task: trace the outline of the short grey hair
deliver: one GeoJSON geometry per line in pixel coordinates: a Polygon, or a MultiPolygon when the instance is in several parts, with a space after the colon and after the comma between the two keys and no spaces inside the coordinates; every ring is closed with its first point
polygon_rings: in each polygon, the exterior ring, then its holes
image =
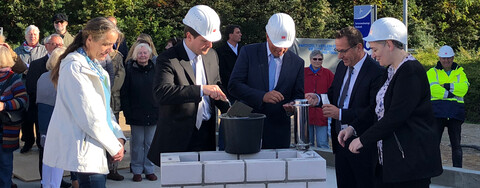
{"type": "Polygon", "coordinates": [[[63,38],[62,39],[61,35],[55,33],[55,34],[50,35],[44,39],[44,44],[46,44],[50,42],[51,38],[55,37],[59,37],[61,39],[62,45],[64,43],[63,38]]]}
{"type": "Polygon", "coordinates": [[[40,31],[39,28],[34,25],[29,25],[25,30],[25,36],[31,31],[29,30],[33,30],[32,29],[38,33],[39,35],[40,31]]]}
{"type": "Polygon", "coordinates": [[[152,49],[149,45],[148,43],[141,43],[139,44],[135,47],[133,52],[132,57],[133,60],[137,60],[137,56],[138,52],[140,49],[140,48],[145,47],[149,52],[151,57],[152,55],[152,49]]]}
{"type": "Polygon", "coordinates": [[[323,58],[323,53],[319,50],[313,50],[310,54],[310,59],[311,59],[316,56],[319,55],[323,58]]]}

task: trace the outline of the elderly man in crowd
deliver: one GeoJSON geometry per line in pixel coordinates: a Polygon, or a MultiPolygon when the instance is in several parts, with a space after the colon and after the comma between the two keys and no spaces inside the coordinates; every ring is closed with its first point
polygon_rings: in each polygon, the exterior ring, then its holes
{"type": "MultiPolygon", "coordinates": [[[[39,29],[34,25],[29,25],[25,30],[25,37],[26,41],[24,42],[18,47],[14,50],[26,65],[28,68],[32,61],[39,59],[48,54],[47,50],[44,45],[39,43],[40,33],[39,29]]],[[[22,139],[25,143],[23,147],[20,152],[25,153],[29,151],[32,147],[35,142],[35,137],[33,129],[34,127],[34,119],[27,117],[22,126],[22,139]]],[[[39,143],[39,138],[37,138],[37,143],[39,143]]]]}
{"type": "Polygon", "coordinates": [[[13,50],[17,53],[17,54],[27,66],[28,67],[29,66],[31,62],[44,56],[47,54],[47,51],[43,45],[39,43],[40,33],[39,28],[34,25],[29,25],[25,30],[25,41],[18,47],[13,50]]]}

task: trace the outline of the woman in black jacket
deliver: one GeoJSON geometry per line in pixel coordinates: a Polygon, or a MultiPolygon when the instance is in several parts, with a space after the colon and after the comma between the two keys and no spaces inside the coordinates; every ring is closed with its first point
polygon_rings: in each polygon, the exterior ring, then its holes
{"type": "MultiPolygon", "coordinates": [[[[442,173],[442,166],[440,157],[439,140],[434,128],[434,120],[430,98],[429,83],[424,69],[420,63],[403,49],[404,44],[407,44],[407,30],[404,24],[395,18],[382,18],[373,23],[369,35],[363,39],[368,42],[372,51],[372,56],[383,66],[387,66],[387,71],[379,82],[382,86],[376,96],[376,106],[371,107],[371,112],[378,121],[360,136],[352,141],[349,146],[350,152],[359,153],[364,145],[377,143],[378,153],[378,162],[375,174],[377,187],[429,187],[431,177],[437,176],[442,173]]],[[[348,135],[353,133],[344,133],[348,135]]]]}
{"type": "Polygon", "coordinates": [[[148,44],[142,43],[135,47],[131,62],[127,63],[125,80],[121,90],[121,97],[122,107],[126,121],[131,127],[131,169],[134,175],[132,180],[138,182],[142,180],[142,172],[146,174],[145,176],[148,180],[155,181],[157,178],[154,172],[154,165],[147,157],[148,152],[156,129],[157,116],[158,108],[153,98],[152,85],[155,73],[154,64],[150,58],[152,50],[148,44]]]}

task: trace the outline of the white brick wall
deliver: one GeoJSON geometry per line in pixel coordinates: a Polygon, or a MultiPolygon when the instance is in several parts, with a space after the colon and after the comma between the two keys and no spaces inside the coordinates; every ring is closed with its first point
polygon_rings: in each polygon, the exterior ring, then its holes
{"type": "Polygon", "coordinates": [[[268,184],[268,188],[305,188],[307,187],[307,183],[305,182],[291,182],[287,183],[270,183],[268,184]]]}
{"type": "Polygon", "coordinates": [[[284,160],[270,159],[257,159],[255,160],[245,160],[246,168],[246,181],[251,182],[260,181],[264,182],[269,181],[284,181],[286,177],[286,163],[284,160]]]}
{"type": "Polygon", "coordinates": [[[297,150],[287,149],[277,149],[277,151],[278,159],[293,158],[297,158],[297,150]]]}
{"type": "Polygon", "coordinates": [[[291,159],[286,159],[287,163],[288,177],[287,175],[288,180],[309,180],[307,179],[317,180],[326,179],[326,161],[322,158],[289,158],[291,159]]]}
{"type": "Polygon", "coordinates": [[[276,159],[277,157],[277,152],[274,150],[267,149],[265,150],[261,150],[260,152],[253,154],[249,154],[239,155],[239,158],[240,160],[245,159],[276,159]]]}
{"type": "Polygon", "coordinates": [[[235,183],[233,182],[239,183],[245,181],[245,175],[244,171],[245,167],[243,161],[235,160],[228,160],[224,161],[204,161],[204,169],[205,175],[204,173],[205,180],[204,178],[205,183],[235,183]]]}
{"type": "Polygon", "coordinates": [[[266,184],[264,183],[262,184],[228,184],[227,183],[226,188],[266,188],[266,184]]]}
{"type": "Polygon", "coordinates": [[[171,153],[167,153],[161,154],[161,183],[163,187],[200,188],[200,187],[223,188],[289,188],[306,187],[310,188],[315,187],[325,187],[326,173],[326,161],[314,151],[299,151],[292,149],[283,149],[281,150],[263,150],[256,154],[242,155],[229,154],[222,151],[171,153]]]}
{"type": "Polygon", "coordinates": [[[179,156],[181,162],[185,162],[198,161],[199,156],[198,152],[179,152],[177,153],[162,153],[161,156],[179,156]]]}
{"type": "Polygon", "coordinates": [[[307,185],[308,183],[308,188],[326,188],[327,186],[327,185],[326,181],[322,181],[324,182],[308,182],[307,185]]]}
{"type": "Polygon", "coordinates": [[[224,185],[206,185],[202,186],[200,185],[198,186],[183,186],[183,188],[224,188],[224,185]]]}
{"type": "Polygon", "coordinates": [[[188,184],[198,184],[202,183],[202,163],[198,162],[182,162],[178,163],[161,163],[161,181],[162,185],[188,184]]]}
{"type": "Polygon", "coordinates": [[[227,160],[238,160],[238,155],[234,154],[230,154],[225,152],[211,151],[202,151],[204,152],[199,152],[200,157],[200,161],[210,161],[227,160]]]}

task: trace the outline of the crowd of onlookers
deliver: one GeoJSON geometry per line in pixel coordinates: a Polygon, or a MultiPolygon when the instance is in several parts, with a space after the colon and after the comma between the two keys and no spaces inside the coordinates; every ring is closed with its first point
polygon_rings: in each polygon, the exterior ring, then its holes
{"type": "MultiPolygon", "coordinates": [[[[47,170],[48,174],[63,174],[63,169],[56,169],[43,165],[42,161],[44,153],[44,149],[48,126],[53,113],[56,100],[56,88],[51,80],[52,71],[58,62],[60,57],[74,41],[74,36],[67,31],[68,17],[65,13],[54,14],[52,21],[55,29],[55,33],[40,39],[40,29],[34,25],[28,26],[25,30],[25,40],[19,47],[12,49],[5,41],[5,36],[1,36],[0,41],[2,53],[1,70],[3,75],[0,82],[9,86],[3,91],[2,103],[5,102],[2,109],[15,110],[23,110],[21,123],[13,126],[2,125],[3,130],[0,135],[3,140],[1,144],[8,155],[2,155],[2,166],[6,168],[5,175],[2,168],[2,186],[7,186],[6,182],[10,182],[12,163],[11,152],[19,148],[19,135],[21,129],[22,135],[21,140],[25,142],[19,153],[29,152],[35,143],[39,150],[39,172],[45,183],[55,176],[42,176],[42,171],[47,170]]],[[[113,48],[104,59],[98,62],[107,73],[110,81],[110,105],[116,121],[119,119],[119,112],[123,110],[127,123],[132,127],[132,153],[131,170],[134,175],[134,181],[141,181],[141,174],[145,173],[148,180],[156,180],[157,178],[153,172],[153,164],[146,159],[146,154],[155,131],[157,108],[154,104],[151,92],[151,87],[154,74],[154,64],[158,54],[150,35],[143,33],[138,36],[136,41],[129,49],[124,39],[120,38],[113,43],[113,48]],[[147,73],[147,78],[143,75],[147,73]]],[[[117,162],[109,161],[109,173],[107,177],[114,180],[121,180],[125,179],[117,171],[117,162]]],[[[167,41],[166,50],[182,40],[175,37],[167,41]]],[[[78,187],[77,174],[72,172],[72,181],[74,187],[78,187]]],[[[73,185],[61,180],[61,187],[69,187],[73,185]]],[[[113,16],[106,18],[116,26],[116,20],[113,16]]]]}
{"type": "MultiPolygon", "coordinates": [[[[207,6],[199,5],[191,8],[183,20],[185,26],[183,39],[175,38],[168,40],[164,53],[158,54],[151,36],[142,32],[129,48],[113,16],[90,19],[78,34],[72,35],[67,31],[68,16],[62,13],[56,14],[52,20],[56,32],[40,40],[40,30],[32,24],[25,29],[25,41],[13,50],[0,35],[0,114],[2,130],[0,134],[0,187],[12,187],[13,151],[19,148],[19,133],[24,144],[19,153],[29,152],[35,143],[39,150],[39,169],[43,187],[104,187],[106,179],[121,181],[125,178],[117,172],[118,164],[124,157],[124,145],[127,140],[118,123],[121,110],[131,128],[130,146],[132,181],[139,182],[144,178],[153,181],[157,180],[153,167],[159,164],[159,153],[172,152],[216,150],[214,106],[225,113],[229,102],[241,101],[252,107],[254,112],[266,114],[263,131],[262,149],[290,148],[290,118],[286,112],[293,111],[292,100],[304,98],[312,105],[309,109],[309,128],[311,144],[320,148],[330,148],[328,134],[332,136],[332,148],[335,154],[338,187],[428,187],[431,178],[442,172],[439,151],[439,141],[446,125],[452,145],[453,167],[462,167],[462,151],[460,145],[461,126],[465,117],[463,97],[468,90],[469,83],[461,66],[453,62],[454,54],[452,47],[444,46],[438,51],[439,62],[426,73],[415,58],[402,48],[407,42],[406,26],[395,18],[381,18],[373,24],[369,35],[365,37],[354,27],[346,27],[336,33],[335,50],[341,60],[334,73],[322,66],[324,56],[320,50],[313,50],[309,55],[310,65],[305,68],[303,59],[289,50],[295,38],[295,23],[288,14],[280,13],[272,15],[266,26],[266,42],[244,46],[240,44],[242,35],[240,25],[226,25],[223,41],[216,50],[211,50],[212,43],[221,40],[220,19],[214,10],[207,6]],[[23,119],[14,123],[3,117],[5,112],[22,114],[23,119]],[[62,179],[64,170],[71,172],[71,184],[62,179]],[[364,41],[368,42],[372,53],[368,55],[364,48],[364,41]]],[[[218,146],[221,151],[224,147],[224,134],[220,124],[218,146]]]]}

